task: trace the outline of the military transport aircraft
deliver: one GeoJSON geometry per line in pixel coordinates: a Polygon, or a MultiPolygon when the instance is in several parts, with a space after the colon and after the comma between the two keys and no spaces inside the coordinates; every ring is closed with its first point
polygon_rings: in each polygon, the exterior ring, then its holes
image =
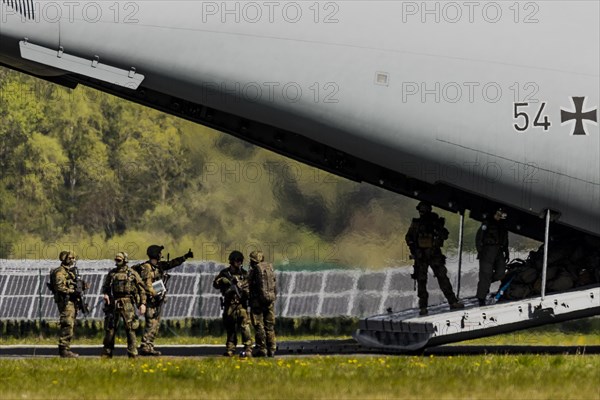
{"type": "Polygon", "coordinates": [[[70,87],[83,84],[219,130],[255,144],[353,180],[367,182],[460,214],[469,209],[471,218],[480,219],[491,208],[501,206],[509,211],[507,225],[511,231],[547,242],[544,215],[551,223],[550,236],[580,234],[600,238],[600,137],[598,124],[600,53],[600,3],[596,1],[472,1],[466,2],[360,1],[70,1],[0,0],[0,65],[70,87]]]}

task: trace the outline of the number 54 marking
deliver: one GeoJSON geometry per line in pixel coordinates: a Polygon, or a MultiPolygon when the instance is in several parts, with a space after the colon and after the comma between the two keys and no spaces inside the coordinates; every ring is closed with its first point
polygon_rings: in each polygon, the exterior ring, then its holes
{"type": "MultiPolygon", "coordinates": [[[[529,103],[513,103],[514,106],[513,119],[517,122],[513,124],[514,129],[518,132],[524,132],[530,129],[530,118],[529,114],[527,110],[519,111],[519,108],[524,108],[529,106],[529,103]]],[[[548,131],[551,125],[548,115],[542,115],[544,109],[546,105],[546,102],[542,102],[540,105],[533,122],[533,127],[536,128],[538,127],[543,129],[543,131],[548,131]]]]}

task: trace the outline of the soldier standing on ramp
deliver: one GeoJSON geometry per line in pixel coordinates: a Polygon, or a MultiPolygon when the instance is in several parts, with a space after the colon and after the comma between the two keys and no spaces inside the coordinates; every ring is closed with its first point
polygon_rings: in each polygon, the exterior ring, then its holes
{"type": "Polygon", "coordinates": [[[492,219],[488,219],[484,220],[476,235],[476,246],[478,254],[479,264],[479,278],[476,295],[480,306],[486,305],[486,298],[488,294],[491,283],[502,279],[506,271],[506,266],[509,260],[508,235],[508,231],[504,225],[503,221],[508,216],[500,207],[495,213],[492,219]]]}
{"type": "Polygon", "coordinates": [[[180,265],[189,258],[193,258],[193,253],[191,249],[184,255],[169,261],[161,261],[164,246],[152,245],[147,248],[147,253],[149,260],[142,264],[139,271],[144,284],[148,299],[145,315],[146,324],[139,352],[141,356],[159,356],[162,354],[154,348],[154,341],[158,333],[160,326],[160,315],[162,310],[162,306],[165,300],[166,290],[165,286],[168,276],[165,272],[180,265]],[[162,288],[157,290],[154,284],[163,284],[156,286],[162,288]]]}
{"type": "Polygon", "coordinates": [[[432,211],[431,205],[425,202],[420,202],[416,208],[419,212],[420,218],[414,218],[408,231],[405,237],[406,242],[410,250],[411,255],[415,262],[413,278],[417,281],[420,315],[427,315],[428,297],[427,286],[428,268],[431,267],[438,281],[440,287],[449,304],[451,309],[465,308],[463,304],[458,302],[457,298],[453,291],[451,284],[447,276],[447,270],[445,264],[446,257],[442,254],[441,249],[443,243],[448,237],[448,232],[445,226],[445,220],[432,211]]]}
{"type": "Polygon", "coordinates": [[[274,307],[277,293],[276,288],[276,279],[272,264],[264,262],[264,254],[260,251],[252,251],[249,256],[250,260],[249,283],[251,319],[255,332],[255,350],[252,356],[259,357],[273,357],[276,351],[275,324],[275,311],[274,307]]]}
{"type": "Polygon", "coordinates": [[[146,296],[143,283],[139,274],[127,265],[128,259],[127,253],[120,252],[116,254],[114,259],[116,267],[109,272],[104,281],[102,288],[104,303],[105,320],[104,323],[105,335],[103,344],[104,346],[101,356],[104,358],[112,358],[115,340],[115,333],[120,317],[124,322],[127,338],[127,351],[129,358],[134,358],[137,356],[136,337],[135,331],[139,325],[135,310],[136,306],[139,306],[139,312],[143,315],[146,310],[146,296]]]}

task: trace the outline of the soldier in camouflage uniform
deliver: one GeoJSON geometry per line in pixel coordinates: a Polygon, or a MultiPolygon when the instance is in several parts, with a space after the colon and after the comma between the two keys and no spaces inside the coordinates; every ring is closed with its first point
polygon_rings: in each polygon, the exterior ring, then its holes
{"type": "Polygon", "coordinates": [[[272,265],[264,262],[264,254],[260,251],[253,251],[250,255],[250,268],[248,277],[249,285],[251,315],[251,319],[255,332],[255,349],[252,356],[261,357],[273,357],[276,351],[275,322],[275,311],[276,283],[275,276],[272,265]],[[264,278],[270,280],[271,284],[265,285],[261,282],[263,271],[269,271],[264,278]]]}
{"type": "Polygon", "coordinates": [[[160,326],[160,315],[165,298],[166,292],[157,293],[152,284],[160,280],[166,283],[167,277],[165,271],[172,269],[182,264],[186,260],[193,257],[193,253],[190,249],[185,255],[169,261],[161,261],[164,246],[152,245],[147,248],[148,261],[141,265],[141,277],[144,284],[148,299],[145,315],[146,324],[141,345],[139,350],[139,354],[145,356],[158,356],[162,354],[154,348],[154,341],[158,333],[160,326]]]}
{"type": "Polygon", "coordinates": [[[121,252],[116,254],[115,259],[116,268],[112,269],[107,275],[102,286],[104,305],[105,318],[104,323],[105,335],[103,343],[104,346],[102,354],[103,358],[112,358],[115,340],[115,332],[120,318],[123,319],[127,337],[127,350],[129,358],[135,358],[137,354],[135,329],[139,326],[139,322],[135,310],[137,304],[142,315],[146,310],[146,296],[142,280],[138,273],[127,265],[128,257],[126,253],[121,252]]]}
{"type": "Polygon", "coordinates": [[[244,350],[239,356],[246,357],[251,357],[252,353],[252,343],[250,325],[247,309],[249,296],[248,273],[243,269],[242,265],[244,257],[242,253],[238,251],[233,251],[229,256],[229,260],[230,266],[222,270],[213,281],[213,287],[221,291],[222,295],[223,320],[227,335],[225,356],[229,357],[233,356],[237,345],[237,327],[241,332],[244,350]]]}
{"type": "Polygon", "coordinates": [[[58,349],[60,357],[67,358],[75,358],[79,355],[70,350],[70,346],[73,336],[75,321],[77,314],[77,310],[76,301],[74,297],[76,291],[77,281],[74,264],[75,265],[76,256],[74,252],[68,251],[62,251],[59,256],[61,264],[58,268],[54,269],[50,272],[50,288],[54,296],[55,303],[57,304],[60,316],[59,319],[60,328],[58,349]]]}
{"type": "Polygon", "coordinates": [[[463,304],[458,302],[457,298],[453,291],[451,284],[447,276],[447,270],[445,264],[446,257],[442,254],[441,249],[443,243],[448,237],[448,230],[444,227],[445,221],[432,211],[431,205],[425,202],[421,202],[416,206],[421,218],[414,218],[406,235],[405,239],[415,263],[413,278],[417,281],[420,315],[427,315],[428,297],[427,287],[428,269],[430,265],[438,281],[441,290],[448,301],[451,309],[465,308],[463,304]]]}
{"type": "Polygon", "coordinates": [[[478,254],[479,264],[479,278],[476,295],[480,306],[485,305],[491,283],[502,279],[506,271],[506,266],[509,260],[508,237],[508,231],[504,225],[503,221],[508,216],[502,209],[498,209],[495,213],[492,219],[488,219],[484,220],[476,235],[476,246],[478,254]]]}

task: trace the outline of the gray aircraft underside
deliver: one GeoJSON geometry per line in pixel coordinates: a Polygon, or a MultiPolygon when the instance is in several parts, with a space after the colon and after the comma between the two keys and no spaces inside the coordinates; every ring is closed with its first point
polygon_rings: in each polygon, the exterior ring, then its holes
{"type": "MultiPolygon", "coordinates": [[[[48,78],[66,75],[116,83],[93,74],[99,65],[128,72],[119,85],[171,96],[298,135],[408,179],[446,189],[472,198],[467,208],[472,209],[474,198],[504,205],[522,214],[538,217],[547,208],[557,213],[559,223],[600,237],[600,138],[598,124],[600,53],[600,5],[599,1],[485,2],[405,2],[395,1],[275,2],[146,1],[126,2],[40,2],[28,0],[1,0],[0,64],[48,78]]],[[[397,189],[416,198],[430,199],[440,207],[455,210],[457,206],[422,190],[397,189]]],[[[363,179],[353,177],[386,187],[386,177],[363,179]]],[[[275,144],[265,146],[278,151],[275,144]]]]}

